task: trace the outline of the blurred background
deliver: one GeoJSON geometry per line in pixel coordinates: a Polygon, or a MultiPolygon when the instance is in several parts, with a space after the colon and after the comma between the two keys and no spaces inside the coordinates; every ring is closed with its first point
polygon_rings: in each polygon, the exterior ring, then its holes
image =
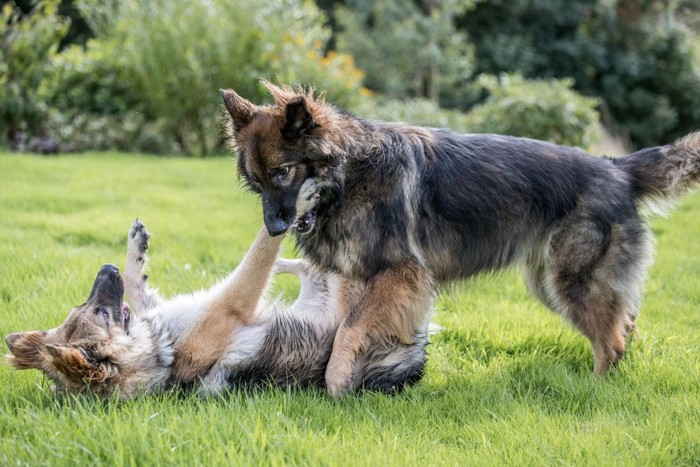
{"type": "Polygon", "coordinates": [[[196,157],[223,154],[219,88],[231,88],[260,105],[270,100],[258,80],[265,78],[277,83],[311,85],[328,93],[325,98],[364,117],[451,128],[462,132],[490,132],[526,136],[585,148],[600,153],[614,153],[664,143],[700,127],[700,1],[694,0],[100,0],[0,1],[0,147],[7,150],[48,153],[111,150],[196,157]]]}

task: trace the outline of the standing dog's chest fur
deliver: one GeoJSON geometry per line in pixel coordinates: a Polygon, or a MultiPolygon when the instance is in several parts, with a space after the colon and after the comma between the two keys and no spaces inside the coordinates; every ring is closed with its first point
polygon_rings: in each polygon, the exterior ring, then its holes
{"type": "Polygon", "coordinates": [[[404,262],[417,252],[412,247],[411,217],[409,213],[413,212],[410,199],[406,195],[409,173],[400,169],[385,170],[381,165],[376,165],[369,161],[359,161],[347,167],[343,198],[320,210],[316,227],[311,233],[297,236],[297,242],[306,257],[321,267],[335,271],[353,279],[368,279],[378,272],[404,262]]]}

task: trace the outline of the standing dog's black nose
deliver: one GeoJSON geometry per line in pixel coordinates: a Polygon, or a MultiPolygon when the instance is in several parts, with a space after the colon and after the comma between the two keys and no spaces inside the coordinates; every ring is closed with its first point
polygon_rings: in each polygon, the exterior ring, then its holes
{"type": "Polygon", "coordinates": [[[290,225],[283,220],[278,218],[279,219],[269,219],[271,220],[266,219],[266,227],[270,236],[277,236],[286,232],[290,225]]]}

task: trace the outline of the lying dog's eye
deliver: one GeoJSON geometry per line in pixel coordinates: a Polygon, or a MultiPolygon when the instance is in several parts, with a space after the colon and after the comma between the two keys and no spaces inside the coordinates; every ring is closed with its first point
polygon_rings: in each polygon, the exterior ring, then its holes
{"type": "Polygon", "coordinates": [[[102,307],[99,307],[94,310],[95,315],[101,315],[109,324],[109,313],[107,309],[102,307]]]}

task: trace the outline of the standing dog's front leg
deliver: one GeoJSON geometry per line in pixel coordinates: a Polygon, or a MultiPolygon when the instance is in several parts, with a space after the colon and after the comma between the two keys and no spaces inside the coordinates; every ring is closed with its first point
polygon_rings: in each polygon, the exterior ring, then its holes
{"type": "Polygon", "coordinates": [[[353,367],[358,355],[365,351],[371,342],[386,340],[397,340],[404,344],[413,344],[415,331],[424,327],[433,299],[433,283],[427,271],[414,261],[398,267],[383,271],[371,278],[363,295],[357,304],[352,308],[339,328],[335,338],[331,355],[325,375],[328,392],[333,396],[338,396],[349,390],[354,389],[353,374],[353,367]]]}
{"type": "Polygon", "coordinates": [[[149,243],[150,235],[145,226],[138,218],[133,221],[127,237],[127,253],[125,269],[123,277],[126,297],[132,311],[139,313],[157,306],[161,300],[156,291],[149,289],[146,283],[147,276],[143,274],[144,267],[147,259],[147,251],[149,243]]]}

